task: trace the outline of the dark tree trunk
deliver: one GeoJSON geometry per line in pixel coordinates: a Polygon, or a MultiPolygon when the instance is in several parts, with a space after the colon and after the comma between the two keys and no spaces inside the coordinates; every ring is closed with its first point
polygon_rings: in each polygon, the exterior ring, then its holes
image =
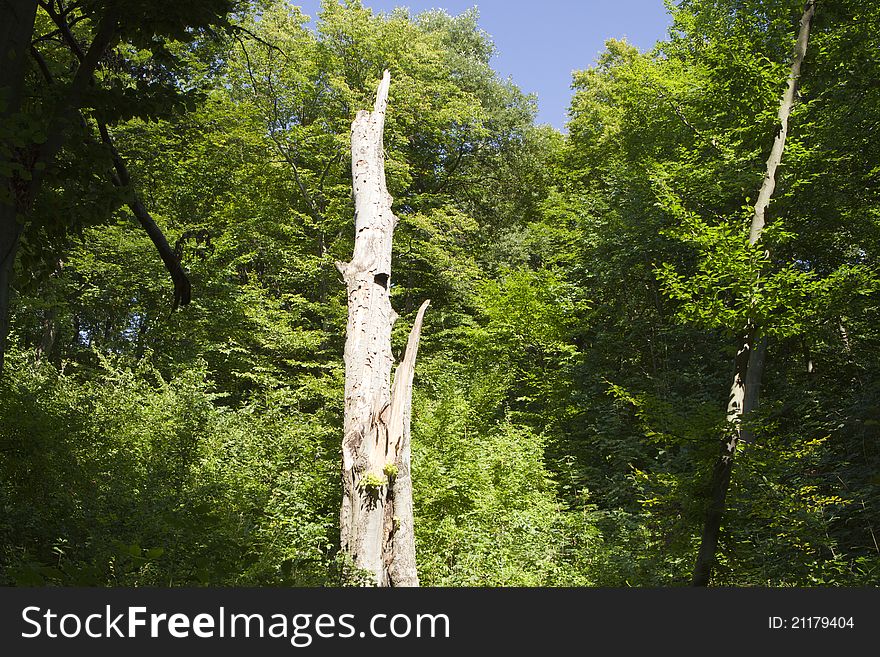
{"type": "MultiPolygon", "coordinates": [[[[37,5],[35,0],[0,0],[0,77],[0,124],[4,123],[19,111],[24,83],[25,64],[33,33],[37,5]]],[[[9,327],[9,309],[14,263],[21,233],[20,211],[22,201],[26,194],[26,183],[14,174],[0,173],[0,249],[0,375],[2,373],[9,327]]],[[[15,157],[15,152],[10,144],[0,144],[0,172],[6,172],[15,157]]]]}
{"type": "MultiPolygon", "coordinates": [[[[76,71],[70,86],[52,118],[45,142],[25,149],[19,149],[18,158],[29,174],[29,181],[15,175],[7,175],[0,181],[4,198],[0,198],[0,369],[3,364],[9,327],[9,305],[13,273],[13,266],[23,229],[23,222],[40,190],[45,169],[36,165],[50,163],[63,145],[67,128],[75,120],[83,95],[102,56],[117,34],[117,7],[110,5],[97,27],[94,39],[76,71]]],[[[37,4],[32,0],[2,0],[3,20],[0,24],[0,53],[4,59],[0,70],[0,88],[6,101],[0,121],[4,121],[19,110],[24,82],[25,63],[33,33],[37,4]]],[[[0,164],[9,164],[9,158],[16,158],[13,150],[4,145],[0,152],[6,152],[0,164]]]]}

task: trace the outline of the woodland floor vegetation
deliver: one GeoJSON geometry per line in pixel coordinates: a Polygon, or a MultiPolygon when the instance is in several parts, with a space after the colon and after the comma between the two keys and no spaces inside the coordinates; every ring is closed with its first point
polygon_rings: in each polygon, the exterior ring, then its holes
{"type": "MultiPolygon", "coordinates": [[[[676,0],[669,37],[647,52],[613,39],[595,66],[575,73],[566,133],[535,123],[536,101],[491,69],[492,42],[475,11],[375,14],[358,1],[327,2],[313,24],[286,1],[159,1],[39,0],[30,41],[18,43],[0,28],[0,45],[24,53],[16,83],[12,66],[0,80],[0,296],[4,336],[0,385],[0,585],[338,585],[350,582],[339,535],[347,287],[334,263],[351,258],[354,236],[349,133],[356,111],[370,107],[384,69],[392,74],[384,141],[387,183],[397,217],[389,298],[399,314],[391,344],[399,359],[422,301],[432,300],[424,319],[412,401],[412,478],[417,567],[422,586],[665,586],[690,584],[711,499],[712,473],[730,422],[726,408],[741,334],[756,325],[766,348],[758,405],[741,419],[752,440],[737,444],[710,583],[727,586],[872,585],[880,573],[880,2],[818,0],[761,241],[749,241],[750,223],[773,143],[804,0],[676,0]]],[[[29,2],[3,0],[0,12],[16,11],[29,2]]]]}

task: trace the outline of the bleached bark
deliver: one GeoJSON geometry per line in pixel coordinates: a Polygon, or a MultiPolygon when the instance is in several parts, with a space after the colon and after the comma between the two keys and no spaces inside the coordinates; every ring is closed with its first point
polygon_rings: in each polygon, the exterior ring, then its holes
{"type": "Polygon", "coordinates": [[[799,27],[799,32],[796,41],[793,60],[786,89],[781,100],[778,115],[778,128],[770,154],[768,158],[764,178],[755,205],[750,231],[749,243],[754,244],[759,240],[765,224],[765,212],[770,203],[776,182],[775,176],[777,168],[781,162],[788,130],[789,117],[794,104],[795,94],[802,64],[806,54],[810,30],[815,10],[815,0],[808,0],[799,27]]]}
{"type": "MultiPolygon", "coordinates": [[[[760,334],[760,330],[750,318],[739,343],[734,365],[734,374],[727,406],[727,434],[722,442],[721,453],[713,471],[710,489],[710,500],[699,552],[694,569],[692,584],[696,586],[707,586],[710,580],[735,456],[739,442],[751,442],[754,438],[752,430],[742,426],[742,418],[757,408],[766,352],[766,337],[760,334]]],[[[775,189],[777,168],[781,162],[788,130],[789,117],[794,103],[796,89],[802,64],[806,54],[810,29],[815,10],[815,0],[808,0],[800,24],[787,86],[779,105],[777,132],[766,164],[765,173],[754,208],[749,237],[750,245],[759,242],[765,223],[765,215],[775,189]]]]}
{"type": "Polygon", "coordinates": [[[340,516],[341,548],[356,569],[367,572],[372,583],[378,586],[417,586],[410,469],[409,424],[413,372],[422,321],[428,302],[423,303],[410,335],[406,355],[397,371],[393,392],[391,388],[391,330],[397,316],[390,304],[392,236],[398,220],[391,210],[392,199],[387,190],[384,171],[383,130],[391,75],[386,71],[379,86],[373,112],[359,111],[351,127],[352,171],[355,206],[355,246],[350,263],[336,263],[346,282],[348,293],[348,323],[346,328],[344,434],[342,448],[343,501],[340,516]]]}
{"type": "Polygon", "coordinates": [[[411,399],[415,362],[423,318],[430,301],[425,301],[420,308],[409,337],[404,358],[395,372],[389,418],[389,439],[386,454],[395,458],[394,463],[397,471],[392,483],[393,512],[392,519],[391,545],[386,547],[386,554],[389,558],[388,567],[391,586],[418,586],[415,549],[412,491],[410,438],[411,399]]]}

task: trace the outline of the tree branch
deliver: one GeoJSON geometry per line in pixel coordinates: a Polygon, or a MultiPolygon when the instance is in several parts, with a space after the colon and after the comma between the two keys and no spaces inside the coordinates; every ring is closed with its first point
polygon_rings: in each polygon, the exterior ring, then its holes
{"type": "Polygon", "coordinates": [[[165,236],[143,204],[138,196],[131,188],[131,179],[125,163],[115,146],[105,124],[99,122],[98,126],[103,142],[110,150],[112,154],[116,173],[113,177],[114,185],[121,188],[129,188],[130,194],[127,205],[151,239],[172,279],[174,286],[174,301],[172,307],[172,311],[177,309],[181,305],[188,305],[191,300],[191,284],[182,267],[180,260],[170,246],[165,236]]]}
{"type": "MultiPolygon", "coordinates": [[[[137,219],[155,246],[172,280],[174,287],[174,300],[172,306],[172,311],[183,305],[189,304],[191,300],[191,284],[181,265],[180,260],[173,251],[165,236],[143,204],[137,194],[131,187],[131,179],[126,164],[116,148],[105,123],[99,121],[98,126],[102,141],[111,152],[116,173],[111,173],[111,180],[116,188],[128,188],[128,199],[126,204],[137,219]]],[[[64,14],[52,12],[51,8],[47,10],[70,48],[81,63],[86,56],[70,30],[64,14]]],[[[31,52],[48,83],[52,83],[53,79],[44,58],[32,45],[31,52]]],[[[88,124],[81,112],[77,111],[81,125],[88,133],[88,124]]],[[[89,84],[94,84],[93,77],[89,84]]]]}
{"type": "MultiPolygon", "coordinates": [[[[275,145],[277,150],[284,160],[291,168],[296,184],[311,216],[316,222],[321,222],[323,218],[307,189],[300,174],[299,169],[287,147],[283,145],[276,135],[276,130],[282,125],[280,120],[277,97],[270,76],[267,81],[272,102],[272,116],[268,118],[270,138],[275,145]]],[[[255,94],[259,85],[254,74],[248,51],[242,39],[236,34],[235,38],[242,50],[245,58],[245,66],[255,94]]]]}
{"type": "MultiPolygon", "coordinates": [[[[88,86],[92,84],[93,74],[104,52],[117,36],[118,18],[116,5],[110,3],[104,16],[99,23],[95,36],[88,50],[83,55],[68,92],[55,112],[46,141],[39,147],[35,162],[49,163],[64,145],[64,124],[72,118],[76,119],[83,95],[88,86]]],[[[22,210],[27,211],[33,203],[42,184],[45,168],[32,167],[32,177],[24,201],[22,210]]]]}

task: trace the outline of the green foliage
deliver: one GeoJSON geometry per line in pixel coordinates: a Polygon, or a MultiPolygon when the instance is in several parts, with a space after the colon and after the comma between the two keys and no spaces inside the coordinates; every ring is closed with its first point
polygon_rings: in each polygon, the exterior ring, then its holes
{"type": "MultiPolygon", "coordinates": [[[[406,321],[426,296],[435,308],[427,319],[417,386],[434,387],[449,378],[440,368],[426,375],[452,337],[460,349],[450,368],[468,368],[483,384],[471,397],[485,418],[481,431],[487,447],[526,442],[510,467],[493,466],[494,475],[475,480],[472,493],[482,509],[479,526],[487,530],[504,517],[505,583],[574,583],[588,580],[582,572],[598,540],[587,504],[567,508],[556,499],[555,484],[544,462],[544,444],[532,427],[503,420],[507,403],[530,396],[533,416],[542,393],[539,376],[518,390],[510,387],[510,372],[528,372],[521,345],[544,355],[547,367],[572,353],[565,336],[581,298],[559,275],[513,270],[531,257],[522,242],[550,176],[545,164],[560,145],[560,136],[533,128],[534,102],[489,68],[493,46],[472,11],[455,18],[441,12],[376,16],[359,4],[327,3],[313,32],[296,9],[281,3],[267,3],[223,41],[165,42],[161,55],[176,58],[181,89],[199,89],[173,114],[147,102],[154,91],[108,73],[107,88],[91,100],[93,115],[120,122],[113,133],[144,203],[177,250],[194,286],[193,302],[182,312],[169,314],[167,281],[150,243],[112,203],[98,216],[83,204],[83,191],[66,181],[44,199],[45,208],[75,206],[96,220],[83,220],[81,234],[59,233],[57,262],[43,252],[23,253],[14,315],[16,350],[4,408],[4,458],[31,432],[36,436],[27,457],[3,460],[4,478],[21,483],[9,488],[2,534],[4,582],[76,584],[80,568],[97,584],[359,584],[364,580],[336,555],[345,299],[333,262],[348,258],[352,244],[348,131],[354,110],[371,105],[376,82],[386,66],[393,76],[386,132],[388,182],[399,213],[392,298],[406,321]],[[71,508],[40,507],[43,486],[72,491],[81,500],[71,508]],[[494,373],[483,377],[465,355],[474,347],[494,373]],[[28,402],[39,414],[28,427],[18,412],[28,402]],[[503,182],[485,189],[472,183],[487,175],[503,182]],[[39,469],[28,461],[35,451],[51,461],[39,469]],[[143,111],[129,111],[134,92],[145,100],[143,111]],[[52,442],[64,426],[67,442],[52,442]],[[51,547],[64,545],[62,559],[51,547]]],[[[494,582],[491,539],[467,531],[479,557],[453,571],[425,570],[424,583],[494,582]]],[[[133,37],[119,52],[136,69],[150,70],[158,60],[133,37]]],[[[360,480],[374,492],[397,475],[393,464],[360,480]]],[[[428,514],[417,525],[419,543],[429,546],[437,522],[428,514]]],[[[453,522],[469,525],[455,510],[427,504],[453,522]]],[[[462,462],[462,476],[478,471],[475,453],[462,462]]],[[[393,338],[403,345],[408,323],[401,320],[393,338]]],[[[434,495],[425,488],[416,490],[416,508],[434,495]]],[[[417,479],[429,483],[435,473],[428,467],[417,479]]]]}
{"type": "Polygon", "coordinates": [[[389,480],[387,475],[378,474],[374,472],[367,471],[360,479],[357,485],[365,491],[366,491],[368,495],[374,496],[378,495],[380,491],[383,487],[388,485],[389,480]]]}
{"type": "Polygon", "coordinates": [[[502,418],[487,429],[480,426],[480,414],[468,401],[469,395],[457,387],[455,378],[447,373],[440,388],[429,396],[417,396],[419,413],[414,436],[414,481],[419,572],[424,584],[454,586],[522,586],[581,585],[591,583],[590,566],[598,554],[602,539],[594,527],[595,509],[584,500],[569,509],[556,498],[554,480],[544,464],[544,439],[526,427],[502,418]]]}
{"type": "MultiPolygon", "coordinates": [[[[684,1],[671,5],[674,23],[668,40],[646,55],[625,44],[610,41],[596,68],[575,75],[568,150],[562,159],[569,174],[554,212],[576,217],[584,238],[569,270],[597,295],[580,385],[591,392],[562,452],[573,475],[588,481],[600,508],[615,509],[613,526],[600,522],[611,550],[605,573],[618,583],[681,584],[688,582],[709,494],[707,484],[717,453],[735,340],[748,324],[757,325],[769,341],[760,412],[744,420],[760,441],[739,451],[721,539],[718,582],[729,585],[803,585],[862,582],[876,561],[836,518],[851,515],[854,506],[839,489],[858,489],[877,454],[860,449],[849,419],[857,408],[873,407],[875,367],[854,353],[847,324],[856,308],[863,319],[873,313],[877,274],[872,245],[876,231],[855,218],[871,212],[872,195],[858,197],[861,210],[851,214],[853,194],[837,195],[839,170],[840,140],[859,139],[860,129],[842,122],[833,105],[847,106],[840,89],[860,87],[868,73],[833,59],[869,36],[860,30],[878,18],[851,3],[819,8],[766,228],[757,244],[748,243],[752,207],[776,128],[776,111],[786,78],[802,3],[684,1]],[[857,465],[830,465],[831,454],[858,454],[857,465]],[[857,368],[868,378],[857,384],[849,368],[857,368]],[[599,454],[583,450],[575,436],[599,454]]],[[[871,153],[843,176],[864,182],[875,160],[873,147],[861,142],[854,152],[871,153]]],[[[874,354],[876,333],[860,332],[860,347],[874,354]]],[[[863,519],[875,515],[866,502],[863,519]]]]}
{"type": "MultiPolygon", "coordinates": [[[[121,39],[83,106],[86,122],[109,121],[138,193],[177,253],[193,284],[193,302],[172,314],[167,276],[151,243],[122,208],[126,195],[109,183],[110,154],[93,140],[70,142],[49,171],[18,256],[10,350],[0,391],[0,585],[364,585],[371,581],[337,550],[346,296],[334,264],[350,257],[352,242],[349,129],[355,111],[369,106],[383,68],[393,73],[385,136],[388,185],[398,217],[390,296],[401,317],[393,332],[394,353],[401,354],[417,307],[428,298],[412,404],[412,465],[418,569],[422,584],[444,586],[668,586],[688,583],[703,523],[738,331],[756,321],[769,342],[760,410],[744,420],[759,440],[738,452],[719,550],[719,585],[862,585],[876,580],[880,406],[877,183],[880,155],[873,133],[880,114],[876,44],[880,15],[873,4],[844,0],[819,9],[766,228],[755,246],[747,228],[773,134],[801,2],[683,0],[673,5],[669,39],[647,54],[622,41],[609,41],[595,68],[575,73],[568,135],[534,125],[535,103],[489,66],[495,49],[476,12],[375,15],[360,2],[327,2],[312,28],[297,8],[278,1],[243,6],[223,36],[214,31],[223,2],[126,4],[121,39]]],[[[27,79],[33,107],[0,125],[0,144],[20,147],[43,140],[57,96],[33,71],[27,79]]],[[[70,85],[71,53],[48,38],[41,47],[58,85],[70,85]]],[[[359,485],[376,495],[398,475],[394,463],[363,475],[359,485]]],[[[74,27],[82,40],[92,37],[94,22],[86,16],[74,27]]],[[[38,34],[54,29],[40,13],[38,34]]]]}
{"type": "Polygon", "coordinates": [[[15,376],[4,378],[1,412],[3,426],[0,468],[6,485],[3,490],[2,561],[5,584],[127,585],[313,583],[321,581],[332,558],[333,523],[326,505],[335,485],[327,477],[335,468],[335,459],[324,456],[326,445],[303,424],[293,423],[273,409],[255,413],[253,407],[234,412],[219,408],[203,369],[189,369],[167,383],[146,361],[131,369],[102,358],[97,372],[60,373],[50,366],[35,366],[26,354],[13,354],[15,376]]]}

